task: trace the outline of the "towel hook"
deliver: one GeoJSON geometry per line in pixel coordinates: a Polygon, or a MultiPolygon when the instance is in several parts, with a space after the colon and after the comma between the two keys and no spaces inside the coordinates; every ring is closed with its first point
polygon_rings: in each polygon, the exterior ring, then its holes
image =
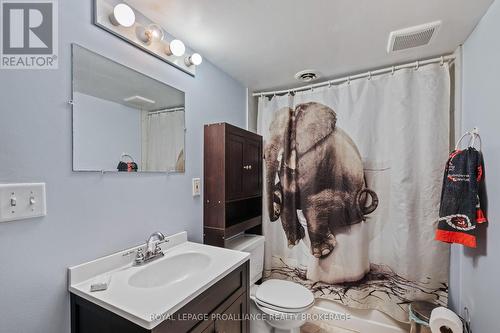
{"type": "Polygon", "coordinates": [[[482,143],[481,138],[479,134],[479,130],[478,127],[474,127],[471,133],[473,138],[472,137],[472,141],[471,146],[473,147],[475,146],[476,138],[478,139],[479,145],[478,150],[481,150],[482,143]]]}
{"type": "Polygon", "coordinates": [[[478,150],[480,151],[482,146],[482,142],[481,138],[479,134],[479,130],[476,126],[472,131],[468,131],[463,134],[457,142],[455,148],[455,150],[459,150],[461,142],[462,142],[465,137],[470,136],[470,138],[468,146],[470,147],[474,147],[476,142],[476,138],[478,139],[479,145],[478,150]]]}

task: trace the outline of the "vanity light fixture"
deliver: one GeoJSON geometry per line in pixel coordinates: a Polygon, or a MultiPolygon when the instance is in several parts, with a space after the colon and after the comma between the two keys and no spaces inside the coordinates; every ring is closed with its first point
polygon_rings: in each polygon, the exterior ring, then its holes
{"type": "Polygon", "coordinates": [[[203,60],[199,54],[194,54],[195,51],[187,48],[182,41],[172,35],[160,24],[154,21],[129,3],[131,1],[135,3],[141,1],[123,0],[92,0],[93,4],[93,23],[97,26],[125,41],[165,62],[190,75],[195,76],[197,67],[203,60]]]}
{"type": "Polygon", "coordinates": [[[185,51],[185,46],[183,42],[177,39],[173,39],[165,48],[165,53],[168,55],[180,56],[184,55],[185,51]]]}
{"type": "Polygon", "coordinates": [[[197,66],[201,64],[203,60],[202,56],[201,55],[197,53],[194,53],[190,56],[185,58],[185,64],[188,66],[193,66],[191,65],[197,66]]]}
{"type": "Polygon", "coordinates": [[[132,8],[127,5],[122,3],[116,5],[113,9],[113,12],[109,16],[111,23],[116,26],[131,27],[135,22],[136,17],[134,12],[132,8]]]}

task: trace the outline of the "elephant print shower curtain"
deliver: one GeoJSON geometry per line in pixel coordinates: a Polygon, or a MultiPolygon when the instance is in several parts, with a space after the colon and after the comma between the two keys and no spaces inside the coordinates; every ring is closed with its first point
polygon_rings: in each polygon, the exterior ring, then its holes
{"type": "Polygon", "coordinates": [[[447,305],[449,258],[449,246],[433,240],[438,217],[443,167],[449,153],[450,105],[450,78],[448,65],[435,64],[413,69],[408,69],[385,75],[283,96],[259,97],[258,130],[264,138],[264,231],[266,238],[266,276],[295,281],[311,289],[316,297],[329,299],[350,307],[381,310],[399,321],[408,321],[408,303],[414,300],[426,300],[442,305],[447,305]]]}

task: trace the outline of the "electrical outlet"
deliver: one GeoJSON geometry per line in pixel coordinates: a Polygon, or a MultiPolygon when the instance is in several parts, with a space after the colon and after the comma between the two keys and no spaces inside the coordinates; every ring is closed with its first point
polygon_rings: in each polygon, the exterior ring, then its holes
{"type": "Polygon", "coordinates": [[[27,184],[0,184],[0,222],[4,222],[9,221],[25,219],[44,216],[47,214],[46,209],[46,202],[45,183],[29,183],[27,184]]]}
{"type": "Polygon", "coordinates": [[[202,195],[201,194],[201,183],[200,178],[193,178],[192,181],[192,193],[193,197],[202,195]]]}

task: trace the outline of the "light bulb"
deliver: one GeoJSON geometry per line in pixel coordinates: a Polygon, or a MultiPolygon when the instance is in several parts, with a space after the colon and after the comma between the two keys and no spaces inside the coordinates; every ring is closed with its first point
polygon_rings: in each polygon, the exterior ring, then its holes
{"type": "Polygon", "coordinates": [[[136,29],[137,37],[144,43],[148,45],[155,41],[159,41],[163,40],[164,36],[164,32],[163,30],[159,25],[155,24],[151,24],[146,27],[147,28],[140,26],[136,29]]]}
{"type": "Polygon", "coordinates": [[[176,39],[172,41],[166,46],[165,51],[167,55],[171,55],[180,56],[184,55],[185,51],[185,46],[183,42],[179,40],[176,39]]]}
{"type": "Polygon", "coordinates": [[[148,26],[146,30],[146,33],[150,42],[155,41],[159,41],[163,40],[164,36],[164,34],[163,30],[159,25],[155,24],[152,24],[148,26]]]}
{"type": "Polygon", "coordinates": [[[126,27],[131,27],[135,22],[135,14],[132,8],[127,5],[123,3],[120,3],[115,6],[113,10],[113,13],[109,15],[109,18],[112,24],[117,26],[120,25],[126,27]]]}
{"type": "Polygon", "coordinates": [[[187,66],[191,66],[193,65],[197,66],[201,64],[203,60],[201,55],[197,53],[195,53],[188,57],[186,57],[185,62],[187,66]]]}

